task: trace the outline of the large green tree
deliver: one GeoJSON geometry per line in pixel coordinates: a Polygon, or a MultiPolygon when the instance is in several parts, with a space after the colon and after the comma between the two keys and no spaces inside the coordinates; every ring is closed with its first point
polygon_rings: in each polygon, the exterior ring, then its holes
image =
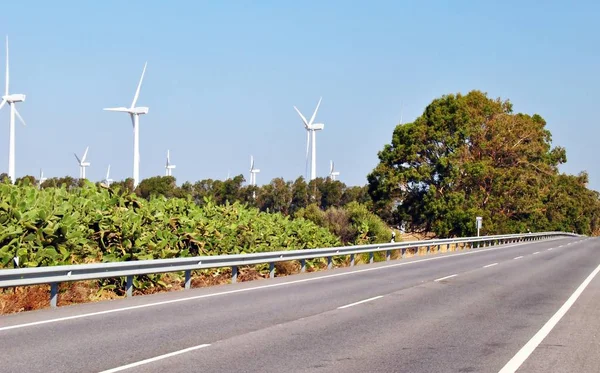
{"type": "Polygon", "coordinates": [[[479,91],[472,91],[465,95],[451,94],[434,100],[414,122],[397,126],[393,133],[392,141],[379,152],[379,165],[368,175],[369,192],[377,212],[388,221],[396,224],[402,221],[408,222],[413,229],[433,231],[441,237],[475,233],[475,216],[484,216],[484,232],[491,233],[525,231],[532,228],[545,228],[549,226],[545,201],[558,175],[558,166],[566,161],[565,149],[551,146],[551,134],[545,127],[546,123],[541,116],[513,113],[509,100],[491,99],[479,91]]]}

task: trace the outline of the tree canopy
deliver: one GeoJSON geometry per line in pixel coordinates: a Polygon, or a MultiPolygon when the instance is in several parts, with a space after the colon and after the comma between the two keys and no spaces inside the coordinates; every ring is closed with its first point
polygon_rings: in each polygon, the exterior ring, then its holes
{"type": "Polygon", "coordinates": [[[541,116],[513,112],[511,101],[489,98],[482,91],[472,91],[467,94],[450,94],[434,100],[414,122],[396,126],[391,141],[378,154],[380,162],[368,176],[369,192],[377,213],[391,223],[407,222],[415,230],[433,231],[440,236],[468,235],[475,232],[475,216],[483,216],[485,233],[504,233],[555,228],[583,233],[591,233],[597,229],[599,204],[597,194],[586,188],[587,176],[574,177],[560,174],[557,167],[566,161],[566,149],[551,146],[551,133],[546,129],[546,122],[541,116]]]}

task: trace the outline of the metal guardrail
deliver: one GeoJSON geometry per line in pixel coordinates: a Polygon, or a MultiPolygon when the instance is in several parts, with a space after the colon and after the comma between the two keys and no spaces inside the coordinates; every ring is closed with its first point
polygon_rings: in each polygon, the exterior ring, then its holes
{"type": "Polygon", "coordinates": [[[305,272],[307,259],[328,258],[328,269],[332,268],[332,257],[350,255],[350,266],[354,266],[356,254],[369,253],[369,264],[374,262],[374,253],[386,251],[386,260],[391,260],[391,251],[398,250],[404,258],[406,250],[426,247],[428,255],[434,246],[438,252],[443,245],[452,245],[462,249],[484,246],[488,246],[525,241],[533,241],[559,237],[578,237],[579,235],[562,232],[536,233],[428,240],[340,247],[228,255],[191,257],[164,259],[71,265],[10,269],[0,270],[0,288],[46,284],[51,284],[50,307],[57,307],[58,283],[107,278],[126,277],[126,295],[132,297],[133,277],[137,275],[177,272],[183,271],[185,275],[185,289],[191,289],[191,274],[193,270],[227,267],[232,267],[232,282],[237,282],[238,267],[243,266],[270,263],[270,278],[275,277],[275,263],[286,261],[301,261],[301,271],[305,272]]]}

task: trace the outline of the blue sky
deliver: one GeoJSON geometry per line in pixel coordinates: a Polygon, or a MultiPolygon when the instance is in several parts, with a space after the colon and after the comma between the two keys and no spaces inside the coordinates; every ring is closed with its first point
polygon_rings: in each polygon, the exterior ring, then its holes
{"type": "MultiPolygon", "coordinates": [[[[110,162],[113,180],[131,176],[133,135],[127,115],[101,111],[105,107],[130,105],[145,60],[148,66],[138,105],[150,107],[149,114],[141,117],[141,178],[164,174],[166,151],[170,149],[178,183],[245,173],[247,179],[250,153],[255,155],[259,185],[280,176],[291,180],[305,173],[305,132],[293,104],[309,116],[321,95],[323,100],[317,119],[326,126],[317,136],[318,176],[327,176],[330,158],[335,161],[341,180],[351,185],[362,185],[377,162],[377,152],[389,141],[402,112],[405,123],[420,115],[431,100],[441,95],[478,89],[512,101],[515,111],[543,115],[552,133],[554,144],[566,147],[568,162],[561,170],[572,174],[586,169],[590,174],[590,187],[600,190],[600,168],[595,152],[600,131],[596,109],[600,100],[598,1],[546,1],[542,7],[531,1],[478,2],[474,1],[126,1],[9,1],[0,12],[0,35],[9,34],[11,51],[11,93],[25,93],[28,99],[17,107],[29,125],[16,127],[17,175],[38,174],[41,167],[47,177],[79,174],[73,152],[81,153],[90,145],[88,179],[101,180],[110,162]]],[[[8,109],[0,111],[0,172],[7,172],[8,109]]],[[[5,55],[1,52],[0,67],[3,72],[5,55]]]]}

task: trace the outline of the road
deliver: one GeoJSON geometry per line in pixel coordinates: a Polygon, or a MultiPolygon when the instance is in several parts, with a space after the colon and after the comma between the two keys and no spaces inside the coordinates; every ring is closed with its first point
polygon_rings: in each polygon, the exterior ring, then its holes
{"type": "Polygon", "coordinates": [[[499,372],[507,365],[503,373],[519,368],[517,372],[600,372],[600,317],[600,276],[592,276],[600,270],[599,240],[587,238],[562,238],[558,239],[447,253],[306,274],[178,292],[0,316],[0,344],[3,355],[1,372],[404,372],[499,372]],[[544,334],[541,342],[531,348],[532,339],[551,319],[557,322],[544,334]],[[568,300],[574,301],[562,316],[555,316],[568,300]],[[526,348],[526,358],[519,361],[517,352],[526,348]]]}

